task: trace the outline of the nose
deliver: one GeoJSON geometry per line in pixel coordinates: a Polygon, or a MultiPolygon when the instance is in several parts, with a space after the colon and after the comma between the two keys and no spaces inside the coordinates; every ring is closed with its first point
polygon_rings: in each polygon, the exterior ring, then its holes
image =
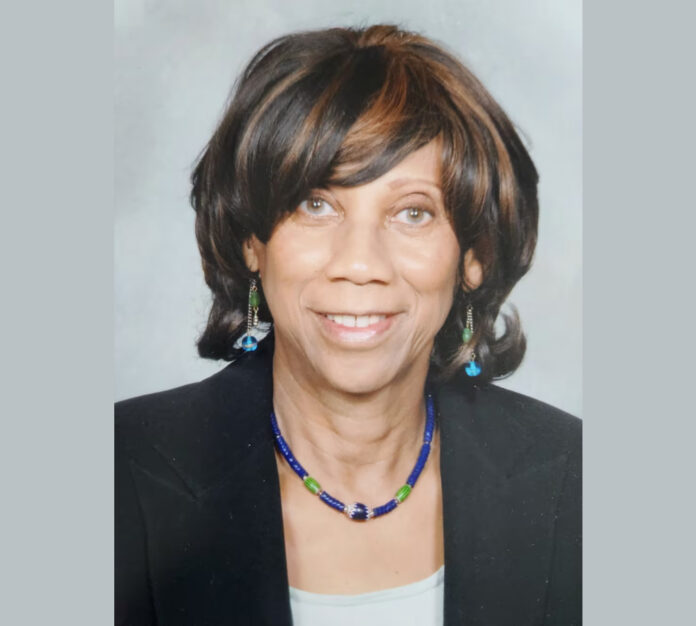
{"type": "Polygon", "coordinates": [[[388,245],[382,229],[376,224],[372,222],[354,222],[350,220],[345,220],[335,231],[332,242],[330,259],[325,268],[326,275],[331,280],[346,280],[359,285],[375,282],[386,284],[392,280],[394,271],[388,245]]]}

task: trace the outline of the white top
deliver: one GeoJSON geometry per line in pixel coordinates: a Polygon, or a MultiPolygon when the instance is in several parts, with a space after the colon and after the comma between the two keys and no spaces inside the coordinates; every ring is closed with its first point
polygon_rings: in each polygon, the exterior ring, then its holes
{"type": "Polygon", "coordinates": [[[353,595],[337,595],[308,592],[290,587],[290,601],[294,626],[324,626],[328,624],[335,626],[383,626],[387,624],[397,624],[401,626],[443,626],[444,580],[444,564],[437,572],[425,579],[409,584],[384,590],[353,595]]]}

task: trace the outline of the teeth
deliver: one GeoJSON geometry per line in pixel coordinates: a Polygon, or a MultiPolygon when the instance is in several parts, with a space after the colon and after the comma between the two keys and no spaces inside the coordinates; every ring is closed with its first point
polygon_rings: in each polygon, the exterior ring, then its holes
{"type": "Polygon", "coordinates": [[[369,325],[370,321],[370,316],[356,316],[356,327],[366,327],[369,325]]]}
{"type": "Polygon", "coordinates": [[[327,314],[326,317],[330,320],[340,325],[351,328],[355,327],[362,328],[373,325],[386,318],[386,315],[362,315],[358,316],[352,315],[341,315],[327,314]]]}

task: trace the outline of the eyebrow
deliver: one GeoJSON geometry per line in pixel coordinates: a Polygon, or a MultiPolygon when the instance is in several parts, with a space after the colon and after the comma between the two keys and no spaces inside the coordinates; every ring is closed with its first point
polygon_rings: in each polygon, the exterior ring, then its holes
{"type": "Polygon", "coordinates": [[[414,178],[408,177],[402,177],[389,182],[388,185],[392,189],[400,187],[410,183],[422,183],[427,185],[433,187],[439,191],[442,191],[440,184],[437,183],[429,179],[414,178]]]}

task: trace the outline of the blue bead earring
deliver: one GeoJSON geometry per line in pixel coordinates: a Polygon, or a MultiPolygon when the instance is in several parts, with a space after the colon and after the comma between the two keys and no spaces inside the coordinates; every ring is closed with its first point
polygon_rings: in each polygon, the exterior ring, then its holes
{"type": "MultiPolygon", "coordinates": [[[[462,334],[462,339],[465,344],[468,344],[471,340],[474,334],[473,317],[473,308],[471,304],[468,303],[466,313],[466,324],[462,334]]],[[[481,366],[475,359],[475,352],[472,350],[470,354],[469,360],[465,368],[465,373],[470,377],[477,377],[481,372],[481,366]]]]}
{"type": "Polygon", "coordinates": [[[256,350],[258,346],[258,341],[251,333],[253,328],[258,326],[258,312],[260,301],[260,297],[255,279],[251,279],[250,284],[248,300],[247,325],[247,330],[246,334],[242,340],[242,349],[247,352],[251,352],[256,350]]]}

